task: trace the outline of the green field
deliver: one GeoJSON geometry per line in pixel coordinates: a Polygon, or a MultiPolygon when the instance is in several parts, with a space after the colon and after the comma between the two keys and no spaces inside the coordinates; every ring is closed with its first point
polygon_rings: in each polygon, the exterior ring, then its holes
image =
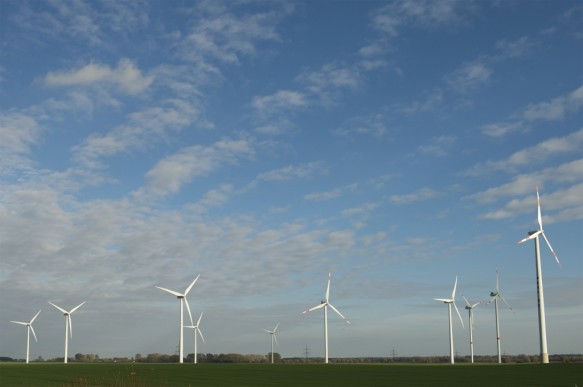
{"type": "Polygon", "coordinates": [[[40,363],[22,364],[6,363],[0,365],[0,387],[17,386],[205,386],[370,386],[505,386],[554,386],[583,387],[583,364],[573,363],[540,365],[534,364],[473,365],[463,364],[453,366],[444,364],[434,365],[342,364],[198,364],[184,364],[116,363],[100,364],[72,363],[68,364],[40,363]]]}

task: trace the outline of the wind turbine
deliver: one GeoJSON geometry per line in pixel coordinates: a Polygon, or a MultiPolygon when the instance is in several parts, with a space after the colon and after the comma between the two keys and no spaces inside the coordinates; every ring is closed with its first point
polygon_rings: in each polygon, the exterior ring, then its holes
{"type": "Polygon", "coordinates": [[[191,325],[194,325],[189,305],[186,296],[189,292],[198,279],[200,275],[200,273],[186,289],[183,294],[172,290],[157,286],[155,287],[176,296],[180,302],[180,324],[179,347],[179,363],[183,363],[183,342],[184,320],[183,312],[184,302],[186,305],[191,325]]]}
{"type": "Polygon", "coordinates": [[[273,365],[274,361],[274,339],[276,344],[277,342],[276,333],[277,327],[278,329],[279,322],[278,322],[275,327],[272,331],[264,329],[263,330],[271,335],[271,362],[273,365]]]}
{"type": "Polygon", "coordinates": [[[498,307],[498,299],[502,300],[510,310],[512,310],[511,306],[505,300],[500,293],[499,286],[498,272],[498,268],[496,268],[496,291],[490,293],[491,299],[488,303],[494,301],[495,305],[496,332],[497,339],[497,343],[498,363],[501,363],[501,342],[499,326],[498,307]]]}
{"type": "Polygon", "coordinates": [[[69,311],[66,310],[50,302],[47,302],[56,308],[64,314],[66,323],[65,326],[65,345],[64,364],[68,363],[68,342],[69,334],[72,339],[72,323],[71,314],[73,313],[83,305],[87,302],[85,300],[84,302],[75,307],[69,311]]]}
{"type": "Polygon", "coordinates": [[[12,321],[10,322],[22,325],[27,326],[27,339],[26,360],[27,365],[29,362],[29,350],[30,332],[32,331],[35,341],[38,342],[35,332],[32,326],[32,324],[39,314],[40,314],[41,310],[39,310],[35,316],[27,323],[26,322],[12,321]]]}
{"type": "Polygon", "coordinates": [[[561,265],[557,255],[552,248],[543,230],[542,221],[540,199],[538,187],[536,189],[537,195],[538,217],[538,221],[539,229],[536,231],[531,231],[528,236],[518,242],[519,244],[529,240],[534,239],[535,243],[535,256],[537,287],[538,308],[539,322],[540,350],[540,361],[545,364],[549,362],[547,347],[546,328],[546,323],[543,286],[541,265],[540,258],[539,235],[542,235],[557,263],[561,268],[561,265]]]}
{"type": "Polygon", "coordinates": [[[434,298],[434,300],[441,301],[448,305],[449,327],[450,349],[450,364],[454,364],[455,360],[454,359],[454,355],[453,332],[451,314],[451,305],[453,305],[456,311],[463,326],[464,326],[463,321],[460,314],[458,309],[455,303],[455,295],[457,284],[457,276],[456,276],[451,298],[434,298]]]}
{"type": "Polygon", "coordinates": [[[473,328],[474,324],[473,319],[473,311],[472,313],[473,308],[477,307],[481,302],[480,301],[474,304],[470,304],[470,303],[466,298],[466,297],[462,295],[466,304],[465,309],[468,310],[469,316],[469,324],[470,330],[469,328],[470,340],[471,364],[472,363],[474,363],[474,351],[473,332],[473,328]]]}
{"type": "Polygon", "coordinates": [[[339,315],[343,319],[350,325],[350,321],[345,317],[329,302],[330,284],[331,273],[329,273],[328,283],[325,298],[320,304],[304,311],[301,313],[305,314],[312,311],[317,309],[324,308],[324,325],[325,347],[325,363],[328,363],[328,306],[339,315]]]}
{"type": "Polygon", "coordinates": [[[196,324],[197,325],[185,326],[185,328],[189,328],[194,329],[194,359],[193,361],[195,365],[197,362],[197,332],[200,336],[204,343],[205,342],[204,338],[201,332],[199,327],[201,319],[202,319],[203,312],[201,312],[201,314],[196,324]]]}

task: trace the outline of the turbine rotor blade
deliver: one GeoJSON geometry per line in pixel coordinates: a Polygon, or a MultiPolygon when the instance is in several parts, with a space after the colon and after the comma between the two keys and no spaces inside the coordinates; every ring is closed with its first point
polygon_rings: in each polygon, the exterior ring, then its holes
{"type": "Polygon", "coordinates": [[[537,218],[539,226],[539,230],[541,231],[543,230],[542,221],[541,210],[540,199],[538,187],[537,185],[536,189],[537,195],[537,200],[538,216],[537,218]]]}
{"type": "Polygon", "coordinates": [[[459,311],[455,303],[455,301],[453,302],[452,303],[457,313],[459,318],[462,325],[462,327],[466,328],[465,327],[463,321],[463,320],[459,311]]]}
{"type": "Polygon", "coordinates": [[[452,297],[450,298],[455,299],[455,295],[457,286],[457,276],[456,276],[453,289],[452,293],[452,297]]]}
{"type": "Polygon", "coordinates": [[[188,287],[185,291],[184,294],[185,297],[189,292],[200,276],[200,273],[188,287]]]}
{"type": "Polygon", "coordinates": [[[37,318],[41,311],[40,309],[35,316],[31,319],[30,324],[32,324],[36,318],[37,318]]]}
{"type": "Polygon", "coordinates": [[[470,307],[470,308],[472,307],[468,300],[467,299],[463,294],[462,297],[464,300],[466,304],[466,306],[470,307]]]}
{"type": "Polygon", "coordinates": [[[66,314],[70,313],[68,312],[62,308],[50,302],[47,302],[50,304],[62,312],[62,313],[66,314]]]}
{"type": "Polygon", "coordinates": [[[71,314],[74,312],[86,303],[86,301],[83,302],[74,308],[68,313],[71,314]]]}
{"type": "Polygon", "coordinates": [[[28,326],[29,324],[30,323],[15,321],[10,321],[10,322],[22,325],[28,326]]]}
{"type": "Polygon", "coordinates": [[[472,305],[471,306],[472,309],[477,306],[482,302],[480,301],[472,305]]]}
{"type": "Polygon", "coordinates": [[[303,311],[302,314],[306,314],[307,313],[321,308],[328,304],[326,303],[322,303],[309,309],[303,311]]]}
{"type": "Polygon", "coordinates": [[[278,345],[277,337],[274,332],[273,337],[274,339],[276,344],[278,345]]]}
{"type": "Polygon", "coordinates": [[[38,342],[35,332],[32,326],[33,325],[29,325],[29,329],[30,327],[32,334],[33,332],[33,336],[36,342],[38,342]]]}
{"type": "Polygon", "coordinates": [[[69,313],[67,316],[69,323],[69,328],[70,336],[72,339],[72,321],[71,316],[69,313]]]}
{"type": "Polygon", "coordinates": [[[350,321],[337,310],[339,309],[337,309],[331,304],[329,304],[330,308],[334,311],[343,319],[349,324],[350,324],[350,321]]]}
{"type": "Polygon", "coordinates": [[[331,277],[331,272],[329,272],[328,284],[327,286],[326,295],[325,299],[327,303],[329,300],[330,287],[331,277]]]}
{"type": "Polygon", "coordinates": [[[205,340],[200,329],[201,328],[197,328],[196,330],[203,341],[204,343],[205,341],[205,340]]]}
{"type": "Polygon", "coordinates": [[[202,311],[197,322],[196,326],[198,327],[198,325],[199,325],[203,315],[203,313],[202,311]]]}
{"type": "Polygon", "coordinates": [[[454,301],[451,299],[438,298],[434,298],[434,300],[439,301],[446,303],[449,303],[454,301]]]}
{"type": "Polygon", "coordinates": [[[554,251],[544,232],[541,232],[541,233],[547,244],[555,259],[559,267],[561,267],[561,265],[557,255],[554,251]]]}
{"type": "Polygon", "coordinates": [[[540,234],[543,232],[540,230],[539,230],[530,235],[517,242],[519,244],[523,243],[529,240],[531,240],[535,238],[540,234]]]}
{"type": "Polygon", "coordinates": [[[504,299],[502,295],[499,295],[500,298],[508,308],[512,311],[513,311],[512,307],[508,304],[508,302],[504,299]]]}
{"type": "Polygon", "coordinates": [[[194,323],[192,317],[191,311],[189,305],[189,304],[186,297],[185,297],[181,299],[185,302],[187,309],[188,315],[192,326],[194,323]]]}
{"type": "Polygon", "coordinates": [[[162,287],[156,286],[155,287],[157,288],[167,292],[174,295],[178,297],[184,297],[184,294],[168,289],[162,287]]]}

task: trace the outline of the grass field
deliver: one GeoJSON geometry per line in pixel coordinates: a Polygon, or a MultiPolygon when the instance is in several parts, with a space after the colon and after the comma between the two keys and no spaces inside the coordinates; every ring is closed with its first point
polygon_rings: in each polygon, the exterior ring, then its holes
{"type": "Polygon", "coordinates": [[[554,386],[583,387],[583,364],[530,364],[474,365],[462,364],[453,366],[444,364],[434,365],[342,364],[203,364],[174,364],[126,363],[98,364],[76,363],[65,364],[41,363],[23,364],[6,363],[0,365],[0,387],[21,386],[125,386],[129,387],[154,386],[292,386],[462,386],[501,386],[554,386]]]}

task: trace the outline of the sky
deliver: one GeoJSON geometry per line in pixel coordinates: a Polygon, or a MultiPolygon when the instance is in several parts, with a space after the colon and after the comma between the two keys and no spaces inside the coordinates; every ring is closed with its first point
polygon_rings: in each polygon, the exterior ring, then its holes
{"type": "MultiPolygon", "coordinates": [[[[537,226],[536,190],[539,186],[545,233],[561,261],[559,268],[545,243],[541,247],[549,354],[583,353],[583,5],[577,1],[177,1],[0,1],[0,356],[25,358],[26,329],[9,321],[28,321],[42,309],[33,325],[39,342],[31,342],[31,359],[64,356],[63,315],[47,302],[69,309],[86,301],[72,316],[73,333],[68,352],[115,357],[178,352],[179,302],[155,285],[181,292],[200,274],[188,297],[194,320],[204,311],[200,327],[206,341],[197,347],[201,353],[268,354],[271,337],[262,330],[278,326],[276,351],[285,357],[324,355],[322,310],[300,313],[322,301],[331,272],[330,301],[352,324],[329,311],[329,357],[449,355],[447,307],[433,298],[449,298],[457,275],[457,302],[466,328],[454,314],[454,347],[459,356],[469,355],[468,318],[462,295],[472,302],[485,301],[474,310],[475,354],[496,355],[494,304],[487,304],[499,270],[500,291],[513,310],[500,306],[501,352],[508,354],[539,353],[534,243],[516,244],[537,226]]],[[[185,353],[193,353],[193,330],[185,331],[185,353]]]]}

